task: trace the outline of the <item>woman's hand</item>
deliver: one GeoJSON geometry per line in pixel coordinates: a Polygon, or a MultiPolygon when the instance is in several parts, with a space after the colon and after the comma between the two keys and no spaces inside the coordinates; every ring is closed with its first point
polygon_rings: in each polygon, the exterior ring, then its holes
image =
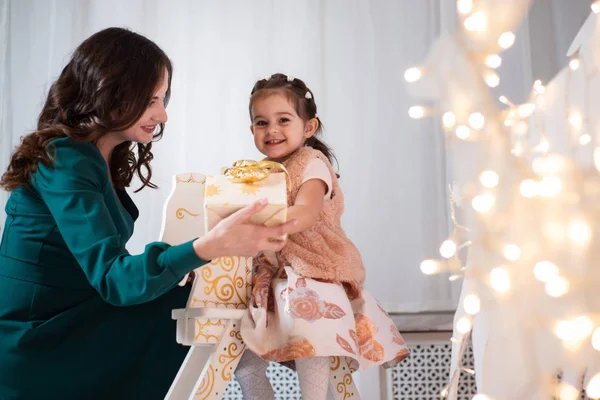
{"type": "Polygon", "coordinates": [[[276,227],[268,227],[256,225],[249,223],[250,217],[265,208],[268,202],[264,199],[242,209],[221,221],[209,232],[204,236],[194,241],[193,245],[197,255],[204,260],[210,260],[226,256],[254,256],[264,250],[279,251],[285,246],[285,241],[272,239],[289,233],[297,223],[295,219],[276,227]]]}

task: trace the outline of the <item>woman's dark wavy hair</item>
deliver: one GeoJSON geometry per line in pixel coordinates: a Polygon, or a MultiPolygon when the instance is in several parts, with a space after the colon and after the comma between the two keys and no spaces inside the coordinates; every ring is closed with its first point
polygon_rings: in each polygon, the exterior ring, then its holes
{"type": "Polygon", "coordinates": [[[253,119],[252,110],[253,105],[256,100],[265,96],[274,91],[281,91],[295,108],[297,114],[305,121],[315,118],[318,120],[319,125],[314,135],[306,141],[305,145],[313,148],[322,152],[328,159],[332,163],[337,160],[332,149],[324,142],[320,138],[322,135],[323,125],[318,115],[314,95],[302,80],[297,78],[289,79],[287,75],[280,73],[272,75],[267,79],[262,79],[256,82],[252,90],[249,105],[250,118],[253,119]]]}
{"type": "MultiPolygon", "coordinates": [[[[164,71],[168,71],[168,88],[165,98],[166,105],[170,97],[172,73],[172,63],[166,55],[155,43],[143,36],[123,28],[109,28],[98,32],[88,38],[75,50],[70,61],[50,88],[45,104],[39,116],[37,129],[23,138],[13,153],[8,167],[0,181],[0,186],[10,192],[22,186],[29,187],[31,177],[40,162],[46,166],[52,164],[52,155],[48,150],[48,143],[57,138],[69,137],[78,141],[95,143],[108,132],[122,131],[134,125],[142,116],[164,76],[164,71]]],[[[136,192],[146,187],[157,188],[151,181],[152,173],[150,163],[153,158],[151,150],[152,144],[137,144],[137,156],[134,151],[135,145],[131,142],[124,142],[115,148],[110,159],[110,173],[116,188],[121,189],[129,186],[136,172],[143,184],[136,192]]],[[[164,124],[160,124],[154,140],[160,139],[164,131],[164,124]]]]}

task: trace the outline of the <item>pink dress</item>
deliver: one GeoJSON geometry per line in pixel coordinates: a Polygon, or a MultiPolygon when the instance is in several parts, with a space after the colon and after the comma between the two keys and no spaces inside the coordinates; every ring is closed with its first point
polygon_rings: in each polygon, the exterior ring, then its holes
{"type": "MultiPolygon", "coordinates": [[[[306,278],[295,273],[279,254],[264,253],[254,259],[252,298],[241,325],[241,334],[248,348],[265,360],[277,362],[288,362],[296,359],[320,356],[336,356],[347,357],[352,360],[352,369],[359,370],[380,365],[386,368],[391,367],[407,357],[409,352],[403,339],[389,316],[372,296],[360,286],[351,286],[337,282],[306,278]]],[[[326,196],[328,200],[332,185],[329,169],[321,159],[312,159],[306,168],[302,182],[312,179],[322,179],[328,186],[329,190],[326,196]]]]}

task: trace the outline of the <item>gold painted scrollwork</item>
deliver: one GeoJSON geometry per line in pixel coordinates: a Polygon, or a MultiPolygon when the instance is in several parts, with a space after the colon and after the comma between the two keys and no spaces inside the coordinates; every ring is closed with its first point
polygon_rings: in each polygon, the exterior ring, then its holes
{"type": "Polygon", "coordinates": [[[176,217],[179,219],[183,219],[185,216],[184,212],[185,213],[191,216],[195,217],[201,215],[199,214],[195,214],[184,208],[178,208],[176,211],[176,217]]]}

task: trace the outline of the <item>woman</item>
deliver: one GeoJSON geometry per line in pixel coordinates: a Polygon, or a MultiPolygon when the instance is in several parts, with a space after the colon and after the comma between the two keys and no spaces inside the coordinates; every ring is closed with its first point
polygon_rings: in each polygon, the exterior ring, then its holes
{"type": "Polygon", "coordinates": [[[51,86],[35,132],[25,137],[15,151],[0,183],[11,195],[6,206],[7,217],[0,247],[0,399],[163,399],[188,349],[175,343],[175,324],[170,318],[171,309],[184,307],[190,288],[176,286],[183,276],[211,259],[228,255],[254,255],[260,250],[281,250],[283,243],[268,240],[286,233],[295,222],[272,228],[249,225],[248,218],[266,205],[257,203],[224,220],[207,235],[178,246],[158,242],[149,244],[143,254],[132,256],[124,248],[139,212],[125,190],[136,172],[144,187],[156,187],[151,182],[151,143],[162,136],[167,116],[165,108],[170,96],[172,65],[164,52],[148,39],[125,29],[110,28],[94,34],[79,46],[55,83],[51,86]]]}

